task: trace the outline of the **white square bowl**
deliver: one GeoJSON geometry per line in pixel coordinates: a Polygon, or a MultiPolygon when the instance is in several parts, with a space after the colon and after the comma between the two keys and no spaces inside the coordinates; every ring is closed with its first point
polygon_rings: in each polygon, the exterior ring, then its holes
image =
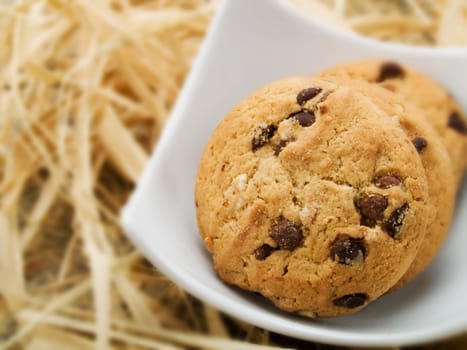
{"type": "Polygon", "coordinates": [[[466,78],[467,50],[445,50],[433,54],[434,49],[415,49],[399,45],[389,45],[343,33],[339,33],[297,13],[282,0],[225,0],[219,10],[158,145],[134,193],[123,211],[122,220],[124,228],[135,245],[160,270],[183,288],[200,299],[235,317],[273,331],[308,340],[343,345],[374,346],[389,346],[421,343],[467,331],[467,190],[460,194],[456,216],[449,238],[435,261],[421,276],[398,292],[383,297],[356,314],[340,318],[310,319],[281,312],[261,297],[227,286],[219,280],[212,268],[211,258],[199,237],[196,223],[193,191],[199,158],[212,131],[227,112],[251,91],[272,80],[286,76],[311,74],[323,68],[342,61],[375,56],[393,58],[415,66],[450,87],[466,108],[467,97],[457,90],[464,82],[453,82],[447,78],[459,75],[458,68],[463,63],[466,78]],[[440,65],[440,57],[446,58],[448,65],[440,65]]]}

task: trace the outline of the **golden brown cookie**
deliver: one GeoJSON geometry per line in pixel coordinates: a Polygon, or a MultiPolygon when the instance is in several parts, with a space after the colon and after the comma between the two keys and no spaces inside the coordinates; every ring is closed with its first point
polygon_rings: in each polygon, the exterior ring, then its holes
{"type": "Polygon", "coordinates": [[[433,127],[440,137],[450,156],[453,166],[456,186],[460,185],[467,165],[467,123],[466,118],[460,107],[443,87],[425,75],[413,69],[399,63],[377,59],[370,59],[346,63],[326,70],[323,75],[339,78],[346,76],[353,79],[361,79],[376,84],[401,95],[409,103],[413,104],[423,111],[423,116],[433,127]]]}
{"type": "MultiPolygon", "coordinates": [[[[391,290],[396,290],[413,279],[427,267],[441,247],[450,228],[454,208],[456,189],[452,166],[449,155],[439,137],[431,125],[421,117],[422,111],[414,105],[409,103],[399,95],[384,88],[359,79],[351,79],[346,76],[338,77],[334,75],[330,78],[334,82],[355,89],[369,98],[395,121],[399,124],[412,141],[419,153],[426,172],[429,196],[426,235],[413,263],[401,279],[391,290]]],[[[322,74],[323,78],[327,76],[326,72],[322,74]]]]}
{"type": "Polygon", "coordinates": [[[269,84],[248,97],[227,115],[214,132],[206,147],[200,162],[195,191],[198,225],[206,246],[213,256],[215,270],[224,281],[262,294],[284,310],[321,317],[336,316],[355,312],[383,294],[399,280],[412,263],[424,236],[428,206],[427,182],[419,153],[400,127],[368,98],[352,89],[318,79],[306,78],[289,78],[269,84]]]}

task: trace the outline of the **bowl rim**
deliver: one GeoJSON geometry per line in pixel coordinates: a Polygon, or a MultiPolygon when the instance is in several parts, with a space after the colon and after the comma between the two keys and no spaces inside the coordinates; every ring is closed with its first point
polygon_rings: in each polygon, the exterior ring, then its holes
{"type": "MultiPolygon", "coordinates": [[[[440,340],[461,334],[467,330],[467,319],[462,322],[454,321],[450,323],[435,324],[431,327],[421,330],[407,331],[403,333],[397,332],[389,332],[383,335],[379,332],[374,334],[354,332],[350,330],[337,329],[333,327],[318,327],[314,324],[307,321],[307,318],[303,316],[304,322],[298,326],[294,320],[282,318],[279,314],[272,314],[249,308],[247,304],[232,300],[226,301],[225,296],[219,291],[208,286],[175,264],[171,264],[160,255],[154,253],[144,241],[134,226],[137,216],[133,213],[136,208],[137,203],[131,203],[123,209],[122,222],[130,239],[150,261],[154,263],[160,271],[183,289],[208,304],[238,319],[274,332],[310,341],[341,346],[383,347],[420,345],[440,340]]],[[[317,320],[326,320],[325,317],[317,320]]],[[[291,317],[300,317],[295,315],[291,317]]]]}
{"type": "MultiPolygon", "coordinates": [[[[145,244],[145,239],[139,231],[138,225],[140,214],[140,209],[148,192],[145,188],[158,177],[154,175],[163,163],[170,149],[173,136],[178,129],[184,109],[185,101],[189,96],[191,90],[200,74],[201,65],[211,45],[212,36],[209,32],[201,47],[177,101],[171,113],[171,117],[162,134],[156,149],[151,158],[136,189],[123,209],[121,215],[121,221],[124,228],[131,240],[139,250],[155,264],[161,272],[190,293],[207,303],[237,318],[275,332],[313,341],[336,345],[369,347],[374,346],[401,346],[421,344],[456,335],[467,330],[467,318],[461,322],[438,324],[422,330],[408,331],[402,334],[398,333],[389,333],[383,337],[380,333],[370,335],[366,333],[356,333],[351,331],[332,328],[319,328],[311,323],[303,323],[302,327],[297,328],[296,323],[281,318],[281,325],[277,321],[278,315],[271,316],[267,313],[262,313],[256,310],[252,311],[247,305],[234,301],[228,303],[220,292],[212,289],[186,271],[168,263],[145,244]],[[287,327],[282,327],[285,320],[287,327]]],[[[380,45],[400,50],[416,51],[439,55],[449,54],[452,50],[455,54],[467,55],[467,49],[440,49],[413,47],[406,45],[381,42],[352,33],[343,31],[322,23],[299,11],[285,0],[261,0],[279,5],[301,21],[311,22],[332,34],[340,37],[344,40],[357,40],[366,45],[380,45]]],[[[210,32],[220,24],[221,12],[228,9],[227,4],[242,1],[240,0],[224,0],[210,26],[210,32]]],[[[243,0],[247,7],[249,0],[243,0]]]]}

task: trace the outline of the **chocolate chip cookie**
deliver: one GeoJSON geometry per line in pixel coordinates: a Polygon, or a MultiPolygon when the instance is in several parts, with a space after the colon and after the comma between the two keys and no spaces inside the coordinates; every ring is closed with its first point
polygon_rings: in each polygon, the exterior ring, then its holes
{"type": "Polygon", "coordinates": [[[397,283],[412,263],[425,235],[428,197],[427,180],[419,152],[404,132],[389,115],[368,98],[354,89],[321,79],[305,78],[288,78],[269,84],[248,97],[230,112],[217,127],[207,145],[201,159],[195,189],[198,226],[206,247],[212,253],[215,271],[225,282],[262,294],[280,308],[310,316],[331,317],[355,312],[380,296],[397,283]]]}
{"type": "Polygon", "coordinates": [[[377,59],[371,59],[347,63],[325,70],[325,75],[340,78],[346,76],[353,79],[361,79],[373,83],[400,94],[408,103],[416,105],[423,112],[423,116],[433,127],[440,137],[450,156],[453,166],[456,185],[460,185],[467,165],[467,122],[466,117],[459,106],[444,88],[424,74],[397,62],[377,59]]]}
{"type": "MultiPolygon", "coordinates": [[[[346,76],[339,76],[333,75],[330,79],[335,82],[355,89],[369,98],[386,113],[402,128],[411,140],[421,159],[426,172],[429,196],[426,235],[414,261],[402,278],[391,290],[398,289],[422,272],[432,260],[440,248],[447,235],[451,224],[455,201],[456,189],[452,165],[445,147],[434,129],[422,116],[423,112],[398,94],[392,92],[382,87],[357,79],[351,79],[346,76]]],[[[326,71],[322,76],[327,76],[326,71]]]]}

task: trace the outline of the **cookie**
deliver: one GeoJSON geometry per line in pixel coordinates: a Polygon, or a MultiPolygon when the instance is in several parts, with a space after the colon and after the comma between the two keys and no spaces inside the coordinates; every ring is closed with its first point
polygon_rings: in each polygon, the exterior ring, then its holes
{"type": "Polygon", "coordinates": [[[342,77],[346,76],[355,79],[361,79],[381,86],[389,90],[400,94],[410,103],[416,105],[423,113],[424,118],[431,124],[440,137],[450,156],[453,166],[456,186],[461,184],[467,163],[467,124],[466,117],[461,108],[443,87],[425,75],[397,62],[374,59],[360,61],[347,63],[328,69],[324,73],[328,76],[342,77]]]}
{"type": "MultiPolygon", "coordinates": [[[[433,127],[423,118],[423,112],[413,104],[408,103],[399,95],[379,86],[357,79],[333,75],[332,80],[355,89],[369,98],[395,121],[406,133],[419,153],[426,172],[429,198],[428,206],[427,225],[424,241],[420,247],[416,257],[408,270],[401,279],[391,290],[396,290],[409,282],[427,267],[441,247],[448,233],[451,223],[454,209],[456,189],[452,165],[447,151],[433,127]]],[[[328,74],[322,73],[323,78],[328,74]]]]}
{"type": "Polygon", "coordinates": [[[319,79],[303,78],[288,78],[268,85],[249,96],[228,114],[215,130],[201,158],[195,189],[197,217],[200,234],[213,257],[214,267],[219,276],[228,283],[262,294],[281,309],[310,316],[328,317],[354,313],[383,294],[399,280],[412,263],[425,234],[428,196],[427,181],[419,153],[401,128],[368,98],[353,89],[319,79]]]}

